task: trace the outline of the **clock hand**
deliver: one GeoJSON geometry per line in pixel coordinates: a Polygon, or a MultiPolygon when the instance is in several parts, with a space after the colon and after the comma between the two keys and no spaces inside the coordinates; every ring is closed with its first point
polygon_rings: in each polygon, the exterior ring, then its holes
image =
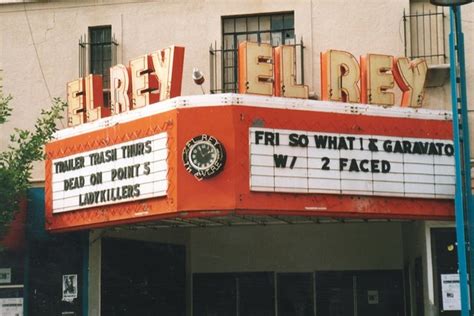
{"type": "Polygon", "coordinates": [[[202,158],[204,158],[204,155],[201,147],[199,146],[198,145],[197,150],[198,150],[201,157],[202,158]]]}
{"type": "Polygon", "coordinates": [[[206,159],[211,158],[212,158],[213,154],[214,153],[210,150],[206,153],[205,157],[206,159]]]}

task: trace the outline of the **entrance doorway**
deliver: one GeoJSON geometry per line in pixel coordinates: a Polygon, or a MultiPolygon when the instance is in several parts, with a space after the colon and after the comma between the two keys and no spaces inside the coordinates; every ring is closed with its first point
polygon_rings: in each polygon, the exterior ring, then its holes
{"type": "Polygon", "coordinates": [[[394,270],[388,271],[338,271],[316,272],[316,297],[317,315],[338,316],[404,316],[403,276],[402,271],[394,270]]]}
{"type": "Polygon", "coordinates": [[[248,273],[243,272],[239,273],[202,273],[194,274],[193,283],[193,316],[271,316],[276,315],[276,309],[279,316],[314,316],[314,273],[288,273],[258,272],[248,273]]]}
{"type": "Polygon", "coordinates": [[[433,261],[434,287],[435,291],[436,303],[439,314],[445,316],[456,316],[460,315],[459,297],[454,292],[450,290],[449,284],[454,282],[459,283],[458,269],[457,250],[456,233],[455,228],[432,228],[431,233],[433,261]],[[443,282],[446,286],[443,290],[443,282]]]}
{"type": "Polygon", "coordinates": [[[328,316],[405,316],[404,299],[403,274],[401,270],[382,271],[342,271],[295,273],[258,272],[250,273],[199,273],[193,275],[193,316],[250,316],[255,315],[274,316],[278,309],[278,315],[305,316],[323,315],[328,316]]]}
{"type": "Polygon", "coordinates": [[[255,316],[274,316],[274,301],[275,297],[274,288],[274,275],[270,272],[256,272],[254,273],[205,273],[195,274],[193,280],[193,315],[196,316],[255,316]]]}

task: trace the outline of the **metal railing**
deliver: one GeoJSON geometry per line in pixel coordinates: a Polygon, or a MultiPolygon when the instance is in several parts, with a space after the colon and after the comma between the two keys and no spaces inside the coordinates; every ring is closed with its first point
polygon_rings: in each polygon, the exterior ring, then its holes
{"type": "Polygon", "coordinates": [[[111,66],[115,65],[117,62],[117,48],[119,44],[115,38],[115,33],[112,37],[111,42],[91,43],[87,41],[87,35],[80,36],[79,43],[79,76],[82,77],[89,74],[90,64],[90,49],[91,45],[111,45],[111,66]]]}
{"type": "MultiPolygon", "coordinates": [[[[231,67],[227,66],[224,53],[230,51],[221,45],[218,47],[217,41],[209,46],[210,84],[210,94],[223,93],[234,93],[238,92],[238,49],[233,50],[233,61],[231,67]],[[225,80],[225,73],[224,69],[229,69],[229,67],[233,69],[232,81],[225,80]]],[[[297,80],[297,84],[304,84],[304,45],[302,37],[299,43],[293,44],[296,49],[296,58],[297,80]]]]}
{"type": "Polygon", "coordinates": [[[446,39],[446,32],[445,21],[446,15],[443,8],[439,7],[430,7],[427,9],[424,4],[419,8],[412,8],[410,14],[406,14],[405,9],[403,13],[404,37],[404,42],[405,56],[412,58],[424,58],[430,64],[443,64],[447,62],[446,39]]]}
{"type": "MultiPolygon", "coordinates": [[[[114,34],[110,42],[92,43],[87,41],[87,35],[84,34],[79,40],[79,59],[78,63],[79,69],[79,77],[84,77],[90,74],[91,64],[91,49],[92,45],[97,45],[110,46],[111,51],[110,54],[110,66],[114,66],[117,62],[117,48],[119,44],[115,38],[114,34]]],[[[110,74],[108,70],[102,73],[104,105],[106,106],[110,106],[110,74]]]]}

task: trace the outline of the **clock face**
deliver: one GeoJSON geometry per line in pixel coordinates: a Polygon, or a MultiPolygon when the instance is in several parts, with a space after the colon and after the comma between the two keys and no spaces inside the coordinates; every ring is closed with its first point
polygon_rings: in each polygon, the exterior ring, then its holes
{"type": "Polygon", "coordinates": [[[193,167],[199,170],[206,170],[215,163],[217,159],[219,154],[217,151],[216,147],[209,142],[205,141],[199,141],[192,146],[189,151],[189,161],[193,167]]]}
{"type": "Polygon", "coordinates": [[[183,162],[186,170],[196,177],[199,180],[210,178],[218,174],[223,169],[225,162],[225,150],[221,143],[215,138],[204,133],[203,135],[197,136],[187,142],[183,152],[183,162]]]}

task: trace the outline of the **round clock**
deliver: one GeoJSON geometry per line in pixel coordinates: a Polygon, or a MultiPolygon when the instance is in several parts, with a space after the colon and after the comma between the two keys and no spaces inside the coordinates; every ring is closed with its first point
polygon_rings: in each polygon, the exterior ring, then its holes
{"type": "Polygon", "coordinates": [[[225,150],[221,143],[215,138],[208,135],[204,134],[195,137],[187,142],[183,152],[183,162],[186,170],[196,177],[199,180],[210,178],[218,174],[223,169],[225,162],[225,150]]]}

